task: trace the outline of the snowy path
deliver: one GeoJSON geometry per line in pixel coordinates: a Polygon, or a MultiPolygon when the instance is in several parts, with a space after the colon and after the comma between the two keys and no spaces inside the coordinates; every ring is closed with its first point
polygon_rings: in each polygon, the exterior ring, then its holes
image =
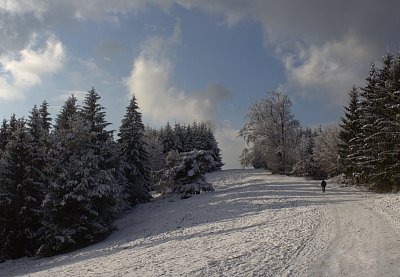
{"type": "Polygon", "coordinates": [[[212,173],[208,177],[214,184],[216,192],[197,195],[185,200],[174,198],[157,200],[137,207],[133,212],[118,221],[119,230],[102,242],[78,251],[46,259],[33,259],[27,258],[0,264],[0,276],[282,276],[400,276],[400,196],[382,196],[370,193],[353,191],[328,185],[327,194],[322,194],[317,182],[298,178],[270,175],[262,171],[252,170],[235,170],[212,173]]]}
{"type": "Polygon", "coordinates": [[[374,203],[368,200],[358,201],[356,199],[351,203],[346,203],[327,208],[326,214],[333,218],[332,230],[324,230],[331,233],[331,239],[329,246],[316,265],[313,275],[316,276],[400,276],[400,235],[393,225],[378,210],[374,209],[374,203]]]}

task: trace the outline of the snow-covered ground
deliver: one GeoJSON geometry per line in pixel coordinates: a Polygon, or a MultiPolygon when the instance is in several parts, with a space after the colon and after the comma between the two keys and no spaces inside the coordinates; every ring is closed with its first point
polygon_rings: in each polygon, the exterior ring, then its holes
{"type": "Polygon", "coordinates": [[[0,276],[210,276],[400,276],[400,195],[381,195],[345,188],[329,183],[325,195],[320,191],[319,182],[298,178],[272,175],[260,170],[230,170],[208,174],[208,180],[214,184],[215,192],[199,194],[183,201],[176,197],[155,200],[149,203],[137,206],[134,211],[118,221],[119,230],[100,243],[75,252],[44,259],[25,258],[0,264],[0,276]]]}

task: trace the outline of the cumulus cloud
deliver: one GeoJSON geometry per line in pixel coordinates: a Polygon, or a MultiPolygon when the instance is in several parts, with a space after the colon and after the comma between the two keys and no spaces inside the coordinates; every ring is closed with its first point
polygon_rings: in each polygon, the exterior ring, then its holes
{"type": "Polygon", "coordinates": [[[180,89],[172,83],[173,63],[169,57],[171,47],[180,42],[180,26],[178,22],[172,35],[168,37],[150,37],[143,45],[142,50],[138,57],[134,59],[130,76],[124,81],[131,94],[135,94],[142,113],[145,119],[157,125],[162,125],[168,122],[177,122],[188,123],[192,121],[210,120],[215,123],[217,140],[222,151],[223,159],[225,163],[225,168],[237,168],[239,165],[238,160],[243,148],[243,141],[237,138],[238,130],[232,128],[228,121],[221,120],[218,110],[221,103],[225,101],[230,101],[232,97],[231,93],[221,85],[217,84],[209,84],[202,90],[191,92],[184,91],[180,89]]]}
{"type": "Polygon", "coordinates": [[[65,60],[65,52],[62,43],[54,37],[49,37],[42,48],[36,48],[36,41],[34,38],[28,46],[20,51],[16,57],[4,54],[0,56],[0,98],[7,99],[22,98],[25,90],[40,83],[44,76],[55,73],[61,69],[65,60]]]}
{"type": "Polygon", "coordinates": [[[178,22],[172,35],[168,37],[151,37],[146,40],[139,55],[133,62],[132,71],[130,75],[125,81],[131,93],[136,95],[143,114],[149,119],[157,124],[163,124],[168,120],[170,121],[187,122],[195,120],[216,120],[218,113],[218,105],[223,101],[230,99],[231,93],[221,85],[215,84],[211,84],[199,91],[193,92],[187,92],[180,89],[171,82],[173,71],[173,63],[169,58],[169,54],[173,45],[179,44],[181,28],[178,22]]]}
{"type": "Polygon", "coordinates": [[[342,106],[346,100],[346,92],[355,82],[359,85],[363,85],[363,80],[367,73],[370,61],[378,59],[388,48],[395,52],[400,42],[398,36],[395,36],[400,20],[396,13],[400,8],[400,2],[394,0],[385,2],[356,0],[351,2],[342,0],[327,3],[319,0],[291,1],[256,0],[252,1],[176,0],[177,3],[188,9],[198,8],[211,13],[219,14],[225,17],[227,24],[232,26],[242,20],[251,20],[259,23],[263,27],[265,38],[265,47],[272,48],[285,67],[287,76],[287,83],[283,86],[289,89],[291,93],[297,93],[307,97],[316,97],[330,105],[334,103],[342,106]]]}
{"type": "Polygon", "coordinates": [[[347,101],[347,92],[352,84],[361,84],[363,80],[362,76],[368,69],[371,51],[363,45],[354,37],[347,36],[343,40],[337,41],[331,41],[320,46],[312,45],[308,45],[304,47],[298,45],[296,49],[296,54],[292,55],[288,53],[282,54],[281,58],[285,66],[289,89],[298,92],[304,97],[325,99],[330,103],[341,105],[347,101]]]}
{"type": "MultiPolygon", "coordinates": [[[[222,15],[229,26],[233,26],[242,20],[251,20],[259,23],[263,28],[265,36],[265,46],[274,50],[284,65],[288,79],[285,87],[304,96],[324,98],[328,104],[334,98],[338,104],[345,98],[337,94],[350,88],[354,82],[362,81],[368,70],[369,62],[381,56],[388,48],[396,51],[400,40],[395,36],[400,19],[395,12],[399,10],[400,2],[391,0],[385,2],[356,0],[352,2],[341,0],[328,3],[317,0],[294,1],[284,0],[280,1],[266,0],[242,1],[214,0],[156,0],[152,1],[138,0],[89,0],[85,1],[41,0],[32,1],[20,0],[0,0],[0,52],[20,50],[25,46],[33,32],[42,31],[51,26],[75,20],[111,20],[118,23],[118,17],[122,14],[142,11],[151,6],[167,11],[176,4],[187,9],[199,9],[212,14],[222,15]]],[[[148,50],[143,49],[141,57],[137,58],[137,68],[144,70],[144,66],[149,64],[145,51],[152,53],[163,50],[153,48],[167,43],[164,38],[155,37],[147,41],[148,50]]],[[[155,60],[152,68],[171,74],[171,67],[164,61],[155,60]]],[[[171,36],[170,41],[176,39],[171,36]]],[[[180,94],[179,90],[173,93],[180,94]]]]}

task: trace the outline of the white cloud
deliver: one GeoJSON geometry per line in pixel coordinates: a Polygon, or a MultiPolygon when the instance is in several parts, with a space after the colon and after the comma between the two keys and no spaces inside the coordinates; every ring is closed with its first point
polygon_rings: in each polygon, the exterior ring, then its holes
{"type": "MultiPolygon", "coordinates": [[[[89,0],[85,1],[75,0],[68,1],[58,0],[0,0],[0,51],[19,51],[26,43],[33,32],[40,32],[51,26],[75,20],[111,20],[117,23],[121,14],[141,12],[152,6],[168,12],[173,5],[179,5],[187,9],[199,9],[212,14],[222,15],[228,25],[233,26],[242,20],[251,20],[259,23],[263,28],[265,36],[265,46],[273,49],[284,64],[288,78],[286,87],[290,88],[292,93],[299,92],[303,95],[317,97],[331,105],[331,99],[339,99],[336,103],[343,102],[343,93],[354,83],[364,78],[370,61],[382,55],[387,48],[398,47],[399,39],[392,34],[397,33],[398,17],[395,13],[400,7],[399,1],[390,1],[383,5],[378,1],[370,1],[366,4],[363,0],[346,1],[340,0],[331,5],[319,0],[289,1],[255,0],[251,1],[209,0],[156,0],[152,1],[140,0],[89,0]],[[336,87],[339,79],[341,86],[336,87]]],[[[147,41],[147,51],[144,46],[141,56],[137,58],[137,69],[146,69],[142,61],[149,61],[146,52],[152,53],[164,50],[155,48],[173,43],[175,39],[179,38],[179,34],[166,38],[155,37],[147,41]]],[[[167,75],[172,73],[168,63],[158,58],[153,62],[153,68],[162,69],[167,75]]]]}
{"type": "Polygon", "coordinates": [[[125,81],[131,93],[136,95],[140,107],[143,114],[152,121],[157,124],[163,124],[167,121],[189,122],[195,120],[215,120],[218,113],[218,105],[223,101],[230,97],[230,93],[220,85],[213,84],[208,86],[202,91],[187,93],[171,83],[171,79],[173,71],[173,64],[169,58],[170,48],[180,42],[180,26],[178,22],[171,37],[151,37],[144,42],[140,55],[134,60],[131,74],[125,81]]]}
{"type": "Polygon", "coordinates": [[[0,98],[6,99],[21,98],[25,90],[40,83],[44,76],[58,72],[63,66],[65,59],[65,52],[62,43],[54,37],[49,37],[42,48],[35,48],[35,39],[25,48],[19,52],[18,57],[14,57],[11,55],[0,55],[0,98]]]}
{"type": "Polygon", "coordinates": [[[330,3],[318,0],[288,1],[256,0],[252,1],[202,0],[175,0],[179,4],[188,9],[198,8],[209,13],[219,14],[225,17],[227,23],[232,26],[242,20],[251,20],[257,22],[263,27],[265,39],[265,47],[272,48],[284,64],[288,79],[285,85],[293,94],[297,93],[306,97],[317,97],[321,101],[328,105],[336,104],[340,106],[345,104],[347,92],[353,84],[362,85],[371,61],[383,55],[388,48],[396,51],[400,42],[398,37],[394,36],[399,22],[396,13],[400,7],[400,1],[388,1],[383,5],[378,1],[371,1],[367,2],[361,0],[349,1],[340,0],[330,3]]]}
{"type": "Polygon", "coordinates": [[[325,98],[331,104],[341,105],[347,101],[347,92],[353,85],[362,83],[362,72],[366,73],[368,69],[368,65],[371,58],[370,55],[371,51],[364,46],[354,37],[347,36],[341,40],[328,42],[321,46],[314,45],[298,46],[294,54],[290,54],[286,53],[281,55],[286,71],[289,89],[296,91],[306,97],[317,98],[325,98]]]}
{"type": "Polygon", "coordinates": [[[195,92],[187,92],[180,89],[171,82],[171,78],[173,73],[173,64],[170,60],[168,55],[171,47],[177,44],[180,39],[180,26],[177,24],[173,33],[170,37],[165,38],[161,37],[151,37],[144,43],[140,54],[133,62],[132,72],[125,82],[131,94],[135,94],[140,108],[146,121],[150,121],[154,124],[159,125],[164,125],[167,121],[189,123],[192,121],[210,120],[214,122],[216,127],[216,136],[220,146],[225,164],[225,168],[238,168],[239,164],[238,160],[244,145],[242,141],[236,138],[238,131],[231,127],[229,123],[220,119],[218,110],[220,103],[231,99],[231,93],[221,85],[215,84],[211,84],[202,90],[195,92]]]}

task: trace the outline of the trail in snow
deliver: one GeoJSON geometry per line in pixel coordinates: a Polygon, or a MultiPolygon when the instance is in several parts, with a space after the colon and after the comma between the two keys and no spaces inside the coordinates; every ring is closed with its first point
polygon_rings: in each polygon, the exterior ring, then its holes
{"type": "Polygon", "coordinates": [[[371,199],[362,200],[354,199],[347,199],[351,202],[328,207],[325,212],[326,216],[332,218],[331,230],[327,229],[321,231],[330,232],[330,240],[327,248],[314,267],[313,276],[399,276],[400,272],[400,236],[398,231],[389,219],[376,209],[374,203],[371,199]]]}
{"type": "Polygon", "coordinates": [[[214,185],[216,192],[197,195],[183,201],[175,197],[157,200],[139,206],[131,213],[118,221],[119,230],[102,242],[87,248],[67,254],[45,259],[33,259],[27,258],[0,264],[0,276],[195,276],[395,276],[400,272],[400,217],[398,196],[383,196],[341,188],[328,183],[327,193],[322,194],[318,182],[297,178],[271,175],[261,170],[231,170],[209,174],[208,178],[214,185]]]}

